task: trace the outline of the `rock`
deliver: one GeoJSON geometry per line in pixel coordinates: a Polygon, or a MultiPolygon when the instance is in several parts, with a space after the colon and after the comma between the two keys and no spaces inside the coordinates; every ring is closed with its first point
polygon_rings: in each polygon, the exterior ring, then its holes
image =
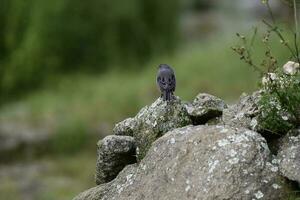
{"type": "Polygon", "coordinates": [[[299,68],[299,63],[294,62],[290,61],[289,61],[283,66],[283,70],[285,74],[290,75],[294,75],[299,71],[300,67],[299,68]]]}
{"type": "Polygon", "coordinates": [[[289,132],[283,139],[278,154],[279,168],[281,173],[290,180],[297,181],[300,186],[300,129],[296,130],[294,130],[289,132]]]}
{"type": "Polygon", "coordinates": [[[259,104],[260,99],[261,97],[262,91],[257,91],[250,95],[245,95],[245,94],[241,96],[239,101],[237,104],[231,105],[227,108],[223,110],[223,116],[222,116],[224,124],[234,127],[243,127],[248,128],[255,131],[259,130],[259,122],[258,118],[260,113],[259,104]]]}
{"type": "Polygon", "coordinates": [[[125,200],[129,199],[136,200],[145,200],[160,199],[164,200],[173,199],[201,199],[206,200],[241,199],[245,200],[260,199],[276,200],[283,199],[284,194],[281,180],[276,163],[272,161],[271,155],[265,140],[262,136],[255,132],[242,128],[233,129],[226,126],[205,126],[189,126],[171,131],[155,141],[142,161],[138,164],[128,166],[110,183],[101,185],[86,191],[75,197],[75,200],[92,200],[97,199],[108,200],[125,200]]]}
{"type": "Polygon", "coordinates": [[[219,98],[209,94],[203,93],[199,93],[192,103],[190,103],[186,104],[186,109],[192,120],[194,125],[197,125],[204,124],[208,121],[219,116],[221,116],[223,111],[227,106],[222,99],[219,98]]]}
{"type": "Polygon", "coordinates": [[[118,174],[126,165],[131,164],[136,162],[136,147],[134,138],[129,136],[120,136],[110,135],[101,140],[97,144],[97,154],[96,174],[95,178],[96,180],[96,184],[100,184],[108,182],[114,179],[118,174]]]}
{"type": "Polygon", "coordinates": [[[118,135],[122,135],[133,136],[134,129],[136,128],[137,124],[136,119],[134,118],[128,118],[116,124],[113,130],[113,134],[118,135]]]}
{"type": "Polygon", "coordinates": [[[129,135],[134,137],[136,141],[137,147],[137,155],[139,159],[142,159],[154,141],[165,133],[176,128],[181,127],[192,124],[191,120],[188,115],[188,114],[184,105],[178,97],[174,97],[176,98],[169,102],[161,100],[163,98],[158,98],[151,106],[147,106],[141,109],[137,115],[133,118],[127,119],[117,124],[114,129],[114,134],[119,135],[129,135]]]}

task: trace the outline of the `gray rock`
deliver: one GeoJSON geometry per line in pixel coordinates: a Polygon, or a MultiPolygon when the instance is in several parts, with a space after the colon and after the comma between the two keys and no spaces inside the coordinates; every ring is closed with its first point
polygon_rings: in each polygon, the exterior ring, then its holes
{"type": "Polygon", "coordinates": [[[113,134],[118,135],[134,136],[133,135],[133,133],[137,125],[136,119],[134,118],[128,118],[116,124],[113,130],[113,134]]]}
{"type": "Polygon", "coordinates": [[[223,100],[219,98],[209,94],[203,93],[199,93],[192,103],[190,103],[186,104],[186,109],[192,120],[194,125],[197,125],[204,124],[211,119],[221,116],[223,111],[227,106],[223,100]]]}
{"type": "Polygon", "coordinates": [[[108,200],[151,200],[156,199],[160,200],[179,199],[185,200],[190,199],[217,200],[229,199],[244,200],[261,199],[276,200],[281,199],[284,194],[280,177],[276,163],[272,161],[270,152],[266,143],[265,139],[256,132],[241,128],[234,129],[224,126],[188,126],[183,128],[172,130],[154,142],[144,159],[138,164],[128,166],[111,182],[91,189],[78,195],[74,200],[93,200],[97,199],[108,200]]]}
{"type": "Polygon", "coordinates": [[[283,138],[278,155],[279,168],[281,173],[290,180],[297,181],[300,186],[300,129],[291,131],[283,138]]]}
{"type": "Polygon", "coordinates": [[[234,127],[243,127],[248,128],[255,131],[259,130],[259,122],[258,118],[260,113],[259,104],[260,99],[261,97],[262,91],[257,91],[250,95],[243,94],[240,98],[239,102],[237,104],[231,105],[226,109],[223,110],[223,116],[222,116],[224,124],[234,127]]]}
{"type": "Polygon", "coordinates": [[[158,98],[151,106],[147,106],[140,110],[140,111],[134,118],[130,118],[123,121],[117,124],[114,129],[114,134],[119,135],[129,135],[134,137],[136,141],[138,149],[137,150],[137,155],[139,159],[142,159],[154,141],[165,133],[176,128],[181,127],[192,124],[191,120],[188,115],[188,114],[184,105],[178,97],[177,97],[172,100],[167,102],[162,99],[163,98],[158,98]]]}
{"type": "Polygon", "coordinates": [[[114,179],[118,174],[126,165],[131,164],[136,162],[136,147],[135,142],[133,137],[127,136],[120,136],[110,135],[101,140],[97,144],[97,156],[96,173],[95,177],[96,181],[96,184],[100,184],[108,182],[114,179]]]}

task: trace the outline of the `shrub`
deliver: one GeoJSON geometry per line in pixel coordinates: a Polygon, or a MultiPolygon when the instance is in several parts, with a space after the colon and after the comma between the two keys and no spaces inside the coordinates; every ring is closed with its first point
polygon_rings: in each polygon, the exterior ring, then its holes
{"type": "Polygon", "coordinates": [[[268,0],[262,0],[262,3],[265,4],[269,12],[271,21],[263,20],[263,22],[266,26],[266,31],[263,35],[262,42],[265,46],[265,51],[260,62],[253,58],[252,53],[254,48],[253,44],[257,34],[257,28],[254,29],[254,34],[250,40],[246,37],[240,34],[236,34],[240,39],[242,44],[231,48],[241,57],[239,58],[251,66],[257,71],[262,78],[262,84],[260,84],[260,88],[262,91],[262,96],[259,102],[260,112],[259,118],[261,129],[268,132],[278,134],[285,134],[291,129],[300,125],[300,74],[297,72],[296,67],[300,62],[298,41],[297,18],[296,2],[286,1],[293,6],[295,22],[295,30],[293,34],[292,44],[286,37],[285,29],[278,26],[271,9],[268,0]],[[278,65],[279,61],[274,54],[269,42],[273,34],[278,38],[280,42],[290,53],[289,57],[285,58],[284,62],[291,60],[298,62],[293,64],[294,69],[294,73],[283,72],[283,69],[278,65]]]}

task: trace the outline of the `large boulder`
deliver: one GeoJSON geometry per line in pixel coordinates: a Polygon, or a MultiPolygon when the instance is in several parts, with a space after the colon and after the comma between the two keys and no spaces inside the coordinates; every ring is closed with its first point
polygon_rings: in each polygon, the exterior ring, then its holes
{"type": "Polygon", "coordinates": [[[134,138],[129,136],[120,136],[110,135],[101,140],[97,144],[97,156],[96,173],[95,177],[96,181],[96,184],[100,184],[108,182],[114,179],[118,174],[126,165],[131,164],[136,162],[136,147],[134,138]]]}
{"type": "Polygon", "coordinates": [[[137,115],[133,118],[129,118],[117,124],[112,132],[117,135],[127,135],[132,136],[135,138],[137,146],[137,158],[142,159],[154,141],[165,133],[176,128],[182,127],[193,123],[191,121],[184,105],[178,96],[171,101],[168,102],[163,100],[162,98],[158,98],[151,106],[147,106],[141,109],[137,115]]]}
{"type": "Polygon", "coordinates": [[[242,128],[230,128],[226,126],[203,126],[189,126],[171,131],[155,141],[145,157],[139,164],[129,165],[112,181],[107,184],[103,184],[79,194],[74,200],[94,200],[99,199],[106,200],[125,200],[129,199],[134,200],[146,200],[159,199],[163,200],[176,199],[193,199],[214,200],[233,199],[242,200],[263,199],[274,200],[282,199],[283,193],[282,180],[278,172],[278,167],[273,160],[265,140],[262,136],[255,132],[242,128]]]}
{"type": "Polygon", "coordinates": [[[294,130],[289,132],[282,140],[282,141],[278,155],[279,168],[281,173],[290,180],[297,181],[300,187],[300,129],[297,130],[294,130]]]}
{"type": "Polygon", "coordinates": [[[199,93],[192,103],[187,103],[186,106],[187,111],[190,116],[192,120],[194,125],[197,125],[204,124],[210,120],[215,118],[221,116],[223,111],[227,106],[223,100],[219,98],[209,94],[203,93],[199,93]]]}

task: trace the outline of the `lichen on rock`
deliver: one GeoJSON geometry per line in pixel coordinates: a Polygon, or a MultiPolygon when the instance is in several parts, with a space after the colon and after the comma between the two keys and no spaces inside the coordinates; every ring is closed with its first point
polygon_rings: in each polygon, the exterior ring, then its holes
{"type": "Polygon", "coordinates": [[[221,116],[223,111],[227,106],[223,100],[219,98],[209,94],[203,93],[199,93],[196,97],[192,103],[187,103],[186,106],[187,111],[190,116],[192,120],[194,125],[197,125],[204,124],[210,120],[215,118],[221,116]]]}
{"type": "Polygon", "coordinates": [[[261,98],[262,91],[257,91],[250,94],[252,95],[243,94],[240,98],[238,102],[238,103],[228,106],[228,108],[224,109],[222,118],[224,123],[227,125],[234,127],[243,127],[251,129],[256,131],[260,129],[259,121],[258,118],[260,114],[260,111],[259,102],[261,98]]]}
{"type": "Polygon", "coordinates": [[[299,182],[298,183],[300,187],[300,129],[296,129],[298,130],[293,130],[291,131],[282,139],[279,152],[278,153],[278,159],[280,172],[286,177],[291,180],[299,182]]]}
{"type": "Polygon", "coordinates": [[[136,162],[136,146],[134,138],[129,136],[122,136],[110,135],[101,140],[97,144],[97,156],[96,173],[95,177],[97,185],[108,182],[114,179],[118,174],[126,165],[131,164],[136,162]]]}
{"type": "Polygon", "coordinates": [[[158,98],[152,105],[142,108],[134,118],[129,118],[117,124],[113,130],[114,134],[119,135],[129,135],[134,137],[138,148],[137,155],[140,161],[144,157],[153,142],[167,132],[176,128],[182,127],[193,123],[191,121],[184,105],[181,101],[179,97],[175,97],[173,100],[168,102],[163,100],[162,98],[158,98]]]}
{"type": "Polygon", "coordinates": [[[154,142],[146,156],[139,164],[129,165],[112,181],[89,190],[77,196],[75,200],[93,200],[97,198],[102,200],[111,199],[125,200],[128,199],[143,199],[147,200],[158,199],[205,199],[209,200],[234,199],[243,199],[247,200],[256,199],[263,199],[274,200],[283,199],[285,193],[283,189],[277,163],[272,162],[272,156],[264,138],[257,133],[244,128],[240,128],[234,129],[227,126],[190,126],[179,128],[169,132],[154,142]]]}

